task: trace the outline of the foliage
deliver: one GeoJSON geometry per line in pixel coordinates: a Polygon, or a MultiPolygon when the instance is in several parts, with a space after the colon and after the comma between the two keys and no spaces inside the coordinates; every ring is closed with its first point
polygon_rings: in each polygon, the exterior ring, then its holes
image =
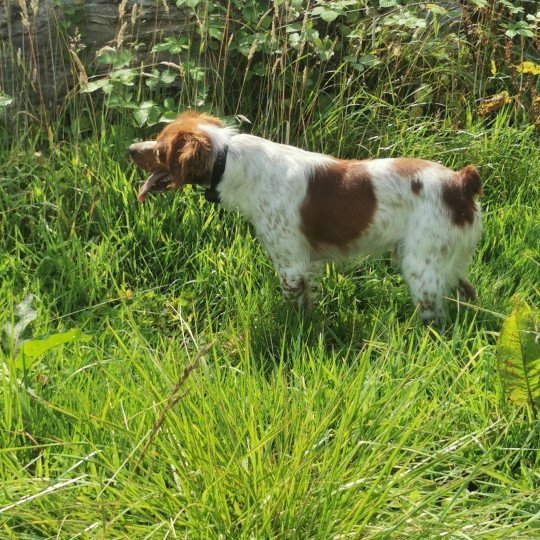
{"type": "Polygon", "coordinates": [[[536,247],[540,232],[540,150],[532,129],[514,129],[501,109],[494,123],[472,123],[457,133],[449,123],[411,119],[397,108],[386,112],[384,129],[370,116],[371,102],[359,104],[347,121],[364,145],[360,149],[341,135],[343,103],[334,102],[320,122],[304,126],[306,145],[344,154],[407,155],[439,159],[449,166],[478,163],[484,183],[485,231],[469,275],[480,296],[474,306],[466,309],[453,295],[447,300],[449,328],[443,337],[425,329],[414,315],[405,283],[387,256],[328,270],[322,278],[321,301],[310,318],[302,319],[280,296],[279,280],[248,226],[234,213],[217,212],[194,190],[149,198],[142,207],[135,199],[141,177],[124,153],[131,132],[114,126],[78,141],[43,149],[35,134],[13,143],[11,135],[0,136],[0,325],[18,323],[17,307],[29,292],[40,298],[32,336],[48,336],[75,327],[92,337],[50,349],[22,376],[17,369],[0,378],[0,527],[4,538],[238,538],[428,538],[448,536],[507,540],[538,537],[538,514],[540,425],[522,405],[503,401],[504,389],[497,374],[496,337],[514,294],[537,301],[540,272],[536,247]],[[206,343],[216,343],[175,395],[176,383],[206,343]],[[168,406],[181,396],[152,437],[168,406]]]}
{"type": "Polygon", "coordinates": [[[53,333],[44,338],[38,339],[23,339],[23,335],[29,326],[37,317],[37,312],[33,309],[32,305],[34,298],[33,294],[29,294],[15,307],[15,313],[18,319],[17,323],[6,322],[3,329],[4,339],[6,349],[12,349],[14,352],[11,360],[9,353],[6,357],[6,367],[22,371],[31,368],[43,354],[51,349],[60,345],[78,340],[88,340],[88,336],[84,334],[77,328],[73,328],[69,331],[57,333],[53,333]]]}
{"type": "MultiPolygon", "coordinates": [[[[299,1],[274,5],[270,10],[267,3],[254,0],[234,0],[226,4],[219,2],[177,2],[198,22],[188,35],[170,36],[152,47],[152,52],[179,55],[174,71],[162,64],[150,72],[131,69],[129,78],[119,80],[114,70],[105,77],[115,84],[93,86],[86,90],[102,88],[108,95],[109,107],[135,110],[140,103],[133,92],[119,85],[130,86],[139,74],[152,89],[180,86],[188,88],[187,95],[176,104],[170,98],[167,107],[158,99],[152,100],[152,113],[133,114],[135,121],[140,126],[170,119],[174,110],[184,106],[209,107],[223,112],[242,112],[258,120],[263,102],[279,105],[289,119],[296,114],[304,115],[294,107],[294,103],[342,95],[345,84],[379,93],[379,99],[408,106],[413,115],[438,114],[443,106],[446,115],[453,109],[462,115],[464,99],[487,98],[493,90],[511,91],[518,111],[525,107],[535,119],[531,100],[538,90],[538,83],[530,78],[508,81],[508,75],[516,74],[512,38],[519,37],[527,43],[518,52],[520,60],[535,52],[534,39],[538,30],[538,14],[525,13],[525,8],[504,0],[466,5],[460,9],[413,2],[381,1],[378,7],[347,0],[329,2],[321,0],[315,4],[299,1]],[[468,73],[484,67],[488,56],[497,73],[489,80],[486,73],[480,76],[481,87],[475,88],[477,81],[467,80],[468,73]],[[489,50],[481,60],[474,52],[480,44],[489,50]],[[455,86],[455,73],[461,77],[459,90],[455,86]],[[202,63],[192,59],[200,57],[202,51],[205,55],[202,63]]],[[[282,123],[286,119],[280,113],[278,119],[282,123]]]]}
{"type": "Polygon", "coordinates": [[[507,397],[517,404],[529,404],[534,414],[538,413],[540,405],[540,334],[538,326],[538,317],[527,304],[516,299],[515,308],[509,317],[504,321],[499,338],[497,349],[498,369],[507,397]]]}
{"type": "MultiPolygon", "coordinates": [[[[70,99],[57,110],[40,110],[47,122],[58,116],[81,118],[103,107],[103,116],[108,123],[129,117],[137,129],[172,119],[181,108],[192,107],[230,115],[242,113],[259,123],[274,125],[275,136],[296,138],[301,132],[291,133],[289,126],[316,121],[333,100],[347,101],[351,106],[370,97],[382,108],[397,106],[415,118],[429,115],[446,116],[462,126],[477,103],[508,91],[514,122],[539,123],[534,101],[539,95],[540,76],[518,68],[538,58],[540,13],[534,1],[478,0],[459,3],[426,3],[403,0],[357,1],[353,0],[268,2],[249,0],[201,2],[193,0],[176,2],[175,6],[184,11],[189,22],[173,35],[156,36],[152,44],[128,37],[141,13],[127,17],[125,2],[120,3],[118,33],[113,43],[99,51],[93,60],[83,49],[84,38],[77,33],[82,10],[71,5],[62,14],[65,24],[58,29],[70,47],[65,53],[78,84],[70,99]]],[[[26,91],[36,87],[36,81],[31,81],[26,91]]],[[[30,100],[19,98],[18,106],[30,100]]]]}
{"type": "MultiPolygon", "coordinates": [[[[76,35],[84,6],[77,2],[61,22],[67,62],[77,86],[58,108],[34,107],[30,94],[40,88],[32,58],[18,58],[25,91],[13,101],[0,93],[0,112],[9,123],[0,127],[0,326],[7,329],[0,397],[0,528],[5,538],[427,538],[438,537],[512,539],[538,537],[538,515],[540,424],[521,401],[505,400],[513,390],[497,372],[497,336],[514,294],[538,304],[540,214],[540,150],[531,115],[538,110],[535,42],[526,31],[537,32],[536,2],[462,1],[463,10],[405,0],[288,2],[177,0],[192,24],[152,43],[131,42],[122,30],[130,20],[120,20],[117,38],[94,59],[76,35]],[[223,214],[204,202],[195,189],[151,198],[142,206],[135,201],[140,175],[126,157],[126,146],[187,106],[229,115],[240,111],[253,119],[253,132],[347,158],[406,155],[438,160],[453,168],[476,162],[483,178],[484,235],[469,276],[480,296],[469,309],[452,296],[447,299],[450,327],[442,336],[423,327],[413,315],[405,283],[386,256],[325,271],[320,302],[311,317],[303,319],[281,299],[279,282],[249,227],[234,213],[223,214]],[[48,349],[30,358],[24,342],[48,349]],[[209,342],[215,345],[203,358],[197,355],[209,342]],[[28,293],[41,299],[35,310],[28,293]],[[47,347],[67,338],[66,346],[47,347]]],[[[521,315],[504,322],[500,340],[507,343],[509,325],[520,326],[521,315]]],[[[2,42],[2,53],[18,55],[2,42]]]]}

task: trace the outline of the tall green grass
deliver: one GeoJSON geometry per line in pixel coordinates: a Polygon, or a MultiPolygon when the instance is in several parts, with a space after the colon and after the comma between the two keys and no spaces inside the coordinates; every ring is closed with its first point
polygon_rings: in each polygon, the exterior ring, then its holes
{"type": "MultiPolygon", "coordinates": [[[[187,36],[191,47],[187,56],[169,54],[168,60],[204,69],[204,77],[177,79],[173,85],[147,89],[145,71],[164,70],[157,55],[147,57],[128,85],[117,85],[115,98],[152,99],[160,107],[175,92],[171,111],[195,106],[229,115],[241,113],[251,117],[253,133],[346,158],[405,155],[439,160],[454,168],[475,162],[484,180],[484,233],[469,276],[480,296],[472,307],[447,298],[449,326],[443,336],[419,324],[401,275],[388,256],[325,269],[318,306],[304,319],[281,298],[278,278],[245,220],[208,205],[195,188],[137,203],[135,194],[142,179],[125,153],[132,140],[152,134],[159,126],[136,127],[133,109],[115,108],[98,93],[85,93],[76,44],[69,45],[60,26],[49,21],[54,54],[65,55],[65,72],[80,82],[59,106],[50,110],[35,102],[30,81],[34,58],[22,57],[23,92],[15,105],[24,112],[3,116],[0,128],[0,465],[0,537],[19,539],[52,538],[501,538],[540,537],[540,425],[530,409],[507,403],[496,369],[495,343],[504,317],[512,310],[514,294],[534,305],[539,298],[540,150],[527,103],[538,85],[532,77],[509,78],[514,63],[530,58],[532,40],[518,39],[511,48],[500,29],[509,13],[467,6],[470,20],[456,42],[431,12],[421,33],[381,26],[381,14],[359,19],[356,30],[373,38],[343,40],[341,25],[324,25],[319,16],[301,18],[301,47],[282,47],[279,57],[261,47],[242,59],[232,46],[214,47],[210,26],[251,37],[267,23],[280,47],[288,43],[291,4],[248,22],[240,18],[232,1],[219,21],[206,2],[197,7],[200,25],[187,36]],[[17,370],[12,326],[18,322],[17,307],[31,293],[37,317],[21,337],[35,339],[77,327],[90,337],[47,351],[34,366],[17,370]],[[514,89],[521,98],[485,120],[476,118],[477,100],[504,89],[514,89]],[[214,344],[180,388],[178,404],[167,410],[183,372],[206,344],[214,344]],[[335,41],[336,56],[322,55],[329,42],[308,42],[312,25],[335,41]],[[352,61],[370,53],[382,62],[362,72],[352,61]],[[486,47],[476,47],[482,28],[492,32],[486,47]],[[163,426],[152,433],[166,410],[163,426]]],[[[1,44],[3,62],[16,52],[10,41],[1,44]]]]}
{"type": "Polygon", "coordinates": [[[388,127],[370,138],[365,114],[351,114],[350,127],[363,145],[338,137],[339,123],[331,113],[327,121],[306,126],[306,145],[343,155],[412,155],[439,159],[455,167],[474,161],[483,172],[485,232],[469,276],[479,291],[479,301],[470,308],[448,299],[450,326],[443,336],[423,327],[415,317],[404,282],[388,258],[364,261],[344,268],[329,267],[323,277],[320,303],[305,320],[281,299],[278,279],[247,224],[233,213],[224,214],[207,204],[196,190],[153,198],[140,206],[134,197],[141,178],[124,153],[130,138],[118,126],[102,136],[45,149],[28,139],[15,145],[4,137],[0,160],[1,324],[16,322],[15,307],[28,292],[34,294],[37,318],[25,336],[38,337],[76,327],[92,338],[50,350],[32,369],[15,371],[12,361],[13,343],[4,342],[0,426],[0,529],[6,538],[434,538],[536,538],[539,533],[539,425],[528,410],[506,404],[496,370],[495,338],[516,294],[536,303],[540,273],[538,257],[540,152],[533,131],[509,127],[503,116],[495,125],[472,124],[458,133],[441,123],[437,132],[429,124],[406,122],[397,114],[388,127]],[[180,375],[202,346],[214,342],[213,347],[180,389],[183,394],[143,455],[143,449],[180,375]]]}

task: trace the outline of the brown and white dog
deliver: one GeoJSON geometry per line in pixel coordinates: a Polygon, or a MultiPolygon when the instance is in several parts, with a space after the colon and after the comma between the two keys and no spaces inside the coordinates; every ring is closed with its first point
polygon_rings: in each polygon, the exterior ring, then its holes
{"type": "Polygon", "coordinates": [[[472,300],[476,296],[474,288],[465,277],[481,233],[480,209],[475,199],[482,191],[480,176],[472,164],[456,172],[437,163],[416,159],[381,159],[349,161],[276,143],[223,126],[218,118],[187,111],[165,127],[156,140],[132,144],[130,151],[135,163],[152,174],[142,187],[138,198],[142,202],[150,191],[172,190],[188,183],[209,187],[225,208],[238,209],[251,223],[278,271],[285,296],[294,300],[301,307],[309,304],[312,279],[326,262],[394,250],[422,320],[440,326],[444,325],[443,294],[458,288],[463,299],[472,300]]]}

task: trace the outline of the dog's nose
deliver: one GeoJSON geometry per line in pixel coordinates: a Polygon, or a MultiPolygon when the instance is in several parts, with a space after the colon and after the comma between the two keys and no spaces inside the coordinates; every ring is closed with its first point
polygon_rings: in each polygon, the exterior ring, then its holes
{"type": "Polygon", "coordinates": [[[132,158],[137,152],[137,149],[135,144],[132,144],[129,148],[129,152],[132,158]]]}

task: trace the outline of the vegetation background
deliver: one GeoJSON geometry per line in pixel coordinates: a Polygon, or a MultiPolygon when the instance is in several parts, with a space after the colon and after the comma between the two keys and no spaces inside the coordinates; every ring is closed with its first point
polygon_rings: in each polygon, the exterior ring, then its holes
{"type": "Polygon", "coordinates": [[[491,0],[411,2],[405,0],[263,1],[258,0],[118,2],[115,38],[96,52],[84,27],[92,2],[5,0],[0,65],[0,324],[2,335],[0,374],[0,536],[7,538],[532,538],[540,538],[540,375],[538,335],[540,175],[540,14],[536,0],[491,0]],[[268,138],[343,157],[412,156],[438,160],[453,168],[475,162],[483,177],[485,232],[469,277],[480,293],[474,307],[448,298],[450,326],[443,335],[420,326],[401,277],[388,258],[361,261],[344,268],[327,267],[320,302],[310,317],[304,320],[280,298],[278,280],[245,221],[209,206],[195,190],[155,198],[140,207],[135,197],[141,178],[125,154],[130,142],[156,134],[162,125],[187,107],[218,114],[231,124],[237,114],[251,119],[243,128],[268,138]],[[186,20],[171,32],[136,33],[151,8],[165,15],[181,9],[186,20]],[[16,23],[24,30],[22,45],[9,37],[16,23]],[[45,25],[39,13],[49,7],[45,25]]]}

